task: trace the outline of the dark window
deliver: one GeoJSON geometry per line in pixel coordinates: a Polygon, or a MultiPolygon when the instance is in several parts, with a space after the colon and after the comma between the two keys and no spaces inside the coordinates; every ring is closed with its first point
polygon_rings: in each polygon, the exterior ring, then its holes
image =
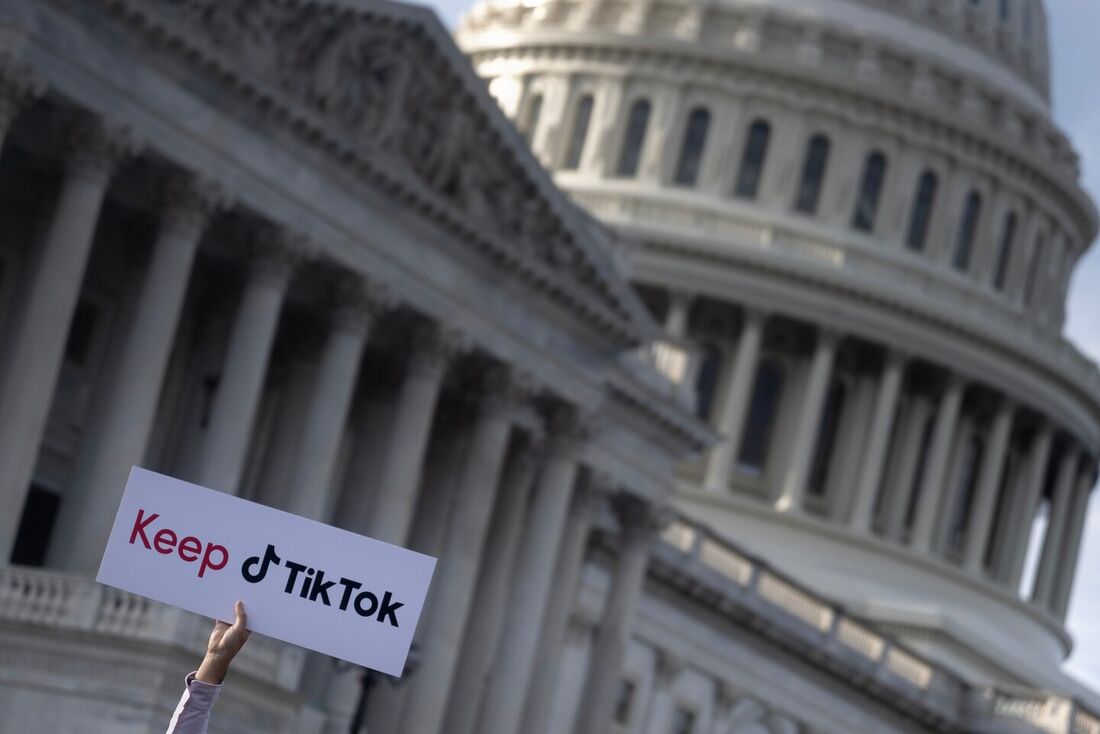
{"type": "Polygon", "coordinates": [[[634,683],[627,679],[621,679],[619,687],[614,712],[614,721],[619,724],[626,725],[630,723],[636,687],[634,683]]]}
{"type": "Polygon", "coordinates": [[[967,197],[962,218],[960,221],[955,244],[953,260],[954,267],[962,272],[968,270],[981,211],[982,201],[981,196],[973,190],[967,197]]]}
{"type": "Polygon", "coordinates": [[[929,171],[925,171],[920,178],[914,199],[906,242],[907,247],[916,251],[924,250],[931,221],[938,185],[938,180],[935,174],[929,171]]]}
{"type": "Polygon", "coordinates": [[[997,258],[994,277],[994,285],[997,290],[1003,290],[1006,282],[1017,226],[1017,217],[1015,213],[1008,213],[1004,223],[997,258]]]}
{"type": "Polygon", "coordinates": [[[637,100],[632,106],[630,110],[616,172],[621,177],[634,177],[637,172],[646,135],[650,111],[650,103],[646,100],[637,100]]]}
{"type": "Polygon", "coordinates": [[[999,18],[1002,23],[1007,23],[1010,19],[1010,8],[1008,0],[999,0],[999,18]]]}
{"type": "Polygon", "coordinates": [[[710,120],[710,114],[705,108],[694,108],[688,118],[674,179],[674,183],[690,186],[696,183],[706,143],[710,120]]]}
{"type": "Polygon", "coordinates": [[[1045,242],[1044,237],[1040,236],[1036,238],[1029,263],[1024,292],[1024,305],[1030,305],[1034,297],[1037,283],[1042,251],[1045,247],[1045,242]]]}
{"type": "Polygon", "coordinates": [[[60,504],[60,496],[39,486],[32,486],[27,495],[10,561],[14,564],[29,566],[43,566],[60,504]]]}
{"type": "Polygon", "coordinates": [[[830,387],[819,426],[809,480],[808,490],[811,495],[822,497],[825,493],[828,475],[839,431],[839,424],[844,404],[846,391],[842,383],[836,382],[830,387]]]}
{"type": "Polygon", "coordinates": [[[738,461],[739,467],[750,472],[759,473],[763,471],[766,465],[771,435],[777,415],[784,382],[783,374],[779,366],[771,362],[764,362],[758,367],[743,439],[739,450],[738,461]]]}
{"type": "Polygon", "coordinates": [[[99,309],[91,302],[82,298],[77,304],[68,336],[65,351],[65,358],[68,363],[77,367],[85,367],[88,359],[92,344],[99,313],[99,309]]]}
{"type": "Polygon", "coordinates": [[[703,420],[708,420],[712,413],[723,362],[723,352],[718,346],[712,343],[702,345],[702,358],[695,386],[696,402],[696,415],[703,420]]]}
{"type": "Polygon", "coordinates": [[[682,707],[677,707],[674,713],[670,734],[693,734],[695,730],[696,714],[692,711],[682,707]]]}
{"type": "Polygon", "coordinates": [[[586,95],[578,101],[569,143],[563,165],[563,169],[576,169],[580,164],[588,132],[593,106],[593,96],[586,95]]]}
{"type": "Polygon", "coordinates": [[[867,157],[864,166],[860,188],[853,216],[852,225],[854,229],[866,232],[873,232],[886,170],[886,157],[880,152],[874,152],[867,157]]]}
{"type": "Polygon", "coordinates": [[[795,210],[801,213],[812,215],[816,212],[824,179],[830,148],[829,140],[824,135],[815,135],[807,146],[798,193],[795,202],[795,210]]]}
{"type": "Polygon", "coordinates": [[[734,193],[738,198],[752,199],[756,197],[762,176],[767,153],[771,130],[769,124],[763,120],[757,120],[751,125],[747,137],[734,193]]]}
{"type": "Polygon", "coordinates": [[[967,443],[962,460],[962,465],[954,491],[956,503],[951,515],[947,532],[947,547],[949,551],[956,553],[962,550],[969,522],[980,465],[983,453],[983,445],[980,439],[974,435],[967,443]]]}
{"type": "Polygon", "coordinates": [[[529,144],[532,140],[537,130],[543,102],[543,96],[539,94],[533,97],[528,105],[520,130],[523,137],[529,144]]]}

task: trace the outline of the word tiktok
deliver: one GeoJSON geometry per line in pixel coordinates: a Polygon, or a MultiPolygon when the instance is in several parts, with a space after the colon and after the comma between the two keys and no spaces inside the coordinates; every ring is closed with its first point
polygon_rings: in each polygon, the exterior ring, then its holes
{"type": "MultiPolygon", "coordinates": [[[[387,622],[394,627],[399,627],[397,613],[405,604],[394,602],[391,591],[384,591],[381,598],[371,591],[360,591],[365,586],[361,582],[343,577],[336,581],[325,581],[325,571],[279,557],[274,545],[268,544],[262,558],[258,555],[247,558],[241,566],[241,575],[246,582],[256,584],[263,581],[272,567],[284,566],[288,571],[283,592],[289,595],[296,594],[301,599],[346,611],[350,608],[361,617],[371,618],[380,623],[387,622]],[[334,590],[339,585],[343,591],[334,590]]],[[[204,545],[196,536],[179,537],[175,530],[164,527],[157,529],[151,527],[161,516],[157,513],[146,514],[144,509],[139,509],[128,542],[165,555],[178,555],[183,562],[192,563],[201,560],[197,576],[202,579],[207,571],[219,572],[229,563],[230,553],[225,546],[208,542],[204,545]]]]}

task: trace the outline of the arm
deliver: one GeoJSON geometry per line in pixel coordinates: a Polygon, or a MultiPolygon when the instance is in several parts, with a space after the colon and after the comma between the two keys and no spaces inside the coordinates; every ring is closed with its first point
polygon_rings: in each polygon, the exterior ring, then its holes
{"type": "Polygon", "coordinates": [[[247,620],[243,603],[238,601],[235,608],[235,622],[231,625],[218,620],[211,634],[206,654],[197,671],[186,678],[186,689],[171,719],[166,734],[206,734],[209,722],[210,711],[220,691],[222,683],[232,660],[248,639],[247,620]]]}

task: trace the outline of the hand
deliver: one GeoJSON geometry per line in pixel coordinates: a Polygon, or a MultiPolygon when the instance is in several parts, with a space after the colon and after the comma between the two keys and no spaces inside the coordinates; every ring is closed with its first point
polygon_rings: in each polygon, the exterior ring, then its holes
{"type": "Polygon", "coordinates": [[[231,625],[221,621],[217,621],[210,636],[206,655],[196,674],[196,679],[202,682],[216,685],[222,683],[231,662],[246,642],[250,634],[247,628],[247,619],[243,602],[237,601],[235,605],[235,622],[231,625]]]}

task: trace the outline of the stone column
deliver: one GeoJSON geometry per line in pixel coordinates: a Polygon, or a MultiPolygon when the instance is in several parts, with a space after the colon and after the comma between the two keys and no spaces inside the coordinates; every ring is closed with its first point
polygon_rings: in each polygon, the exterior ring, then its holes
{"type": "Polygon", "coordinates": [[[734,690],[726,683],[719,681],[715,685],[714,700],[711,715],[709,734],[726,734],[733,729],[731,719],[737,699],[734,690]]]}
{"type": "Polygon", "coordinates": [[[20,310],[21,318],[14,326],[4,359],[5,369],[0,378],[0,468],[0,562],[6,563],[10,556],[48,418],[51,400],[60,372],[71,321],[77,303],[101,208],[113,173],[121,159],[137,150],[127,131],[84,118],[67,133],[71,151],[51,222],[42,242],[37,245],[39,263],[20,310]]]}
{"type": "Polygon", "coordinates": [[[619,559],[610,588],[606,596],[605,607],[590,659],[590,663],[574,729],[574,734],[606,734],[612,714],[625,652],[637,602],[642,591],[649,557],[650,544],[660,524],[660,516],[655,507],[643,500],[624,494],[617,499],[616,508],[622,527],[622,535],[619,559]]]}
{"type": "Polygon", "coordinates": [[[566,644],[567,627],[575,600],[594,518],[599,507],[610,493],[611,479],[606,475],[589,473],[588,479],[576,494],[561,544],[562,548],[554,573],[554,588],[559,591],[551,596],[547,604],[533,679],[528,689],[523,720],[519,731],[525,734],[545,734],[552,715],[552,708],[560,677],[561,654],[566,644]]]}
{"type": "Polygon", "coordinates": [[[673,690],[676,680],[685,668],[685,660],[664,650],[657,650],[656,655],[652,688],[645,724],[645,734],[666,734],[670,726],[674,703],[673,690]]]}
{"type": "Polygon", "coordinates": [[[893,486],[888,488],[885,536],[899,542],[903,539],[908,510],[914,488],[916,467],[920,457],[925,428],[931,409],[930,401],[919,395],[914,395],[907,411],[901,433],[896,472],[891,473],[896,477],[893,486]]]}
{"type": "Polygon", "coordinates": [[[791,452],[780,493],[775,503],[776,509],[781,512],[800,511],[810,473],[812,459],[820,430],[820,426],[836,355],[838,335],[830,331],[820,330],[803,399],[802,411],[796,426],[791,452]]]}
{"type": "Polygon", "coordinates": [[[514,411],[530,395],[520,379],[507,368],[495,366],[485,371],[483,387],[485,391],[471,438],[436,575],[430,605],[426,612],[423,657],[430,662],[411,680],[407,698],[409,702],[402,718],[401,729],[405,734],[440,734],[464,630],[474,601],[469,591],[474,586],[482,558],[482,552],[511,430],[514,411]]]}
{"type": "Polygon", "coordinates": [[[87,437],[73,482],[64,496],[50,551],[50,565],[76,573],[95,575],[131,466],[142,464],[156,413],[165,372],[174,341],[196,251],[212,210],[224,202],[217,187],[179,173],[164,190],[165,207],[132,322],[109,385],[109,397],[102,415],[97,418],[95,434],[87,437]]]}
{"type": "Polygon", "coordinates": [[[983,569],[985,554],[994,517],[999,493],[1003,483],[1005,467],[1015,408],[1012,402],[1004,398],[999,406],[983,456],[975,502],[967,535],[967,544],[965,554],[965,566],[971,573],[980,574],[983,569]]]}
{"type": "Polygon", "coordinates": [[[2,148],[12,124],[22,110],[28,103],[42,95],[46,89],[46,82],[32,71],[24,66],[5,60],[0,62],[0,150],[2,148]]]}
{"type": "Polygon", "coordinates": [[[446,717],[448,734],[481,734],[483,728],[477,725],[487,695],[492,692],[491,681],[499,677],[493,664],[510,599],[516,593],[511,581],[517,578],[516,560],[525,526],[524,518],[542,448],[531,440],[517,449],[509,460],[501,484],[500,497],[486,544],[487,552],[474,595],[479,601],[479,613],[471,618],[467,628],[446,717]]]}
{"type": "Polygon", "coordinates": [[[504,630],[495,664],[494,682],[487,699],[485,714],[478,734],[514,734],[520,725],[527,691],[533,674],[539,640],[552,587],[554,567],[565,528],[578,468],[578,458],[583,445],[585,430],[575,409],[558,403],[550,409],[547,421],[548,445],[546,460],[541,470],[530,512],[530,521],[522,544],[512,591],[513,602],[504,623],[504,630]]]}
{"type": "Polygon", "coordinates": [[[941,503],[946,490],[946,478],[949,460],[954,441],[965,384],[959,376],[953,374],[949,378],[939,404],[918,497],[918,503],[911,544],[914,549],[926,553],[930,553],[935,535],[937,523],[941,516],[941,503]]]}
{"type": "Polygon", "coordinates": [[[850,527],[859,532],[869,532],[885,465],[885,460],[894,420],[905,366],[905,358],[897,353],[890,353],[887,358],[875,399],[875,405],[857,485],[855,502],[850,519],[850,527]]]}
{"type": "Polygon", "coordinates": [[[338,285],[337,302],[321,359],[310,405],[306,416],[290,484],[288,512],[324,522],[329,518],[322,516],[330,505],[329,496],[333,484],[332,476],[342,435],[345,429],[365,344],[375,315],[384,302],[384,296],[376,287],[364,284],[358,276],[350,276],[338,285]]]}
{"type": "Polygon", "coordinates": [[[1053,428],[1049,422],[1043,421],[1036,434],[1029,455],[1027,473],[1022,489],[1013,508],[1012,520],[1008,527],[1005,559],[1003,573],[1000,577],[1015,594],[1019,586],[1036,510],[1042,492],[1048,464],[1053,436],[1053,428]]]}
{"type": "Polygon", "coordinates": [[[1086,462],[1086,467],[1077,482],[1070,524],[1058,564],[1059,571],[1057,580],[1052,594],[1051,609],[1058,619],[1064,620],[1068,610],[1074,579],[1079,561],[1080,549],[1088,515],[1089,495],[1096,480],[1096,476],[1086,462]]]}
{"type": "Polygon", "coordinates": [[[1078,468],[1080,455],[1073,445],[1067,447],[1059,465],[1051,506],[1050,516],[1032,592],[1032,602],[1044,607],[1052,607],[1052,595],[1061,563],[1061,550],[1065,543],[1065,538],[1071,518],[1069,514],[1074,503],[1075,484],[1079,475],[1078,468]]]}
{"type": "Polygon", "coordinates": [[[441,387],[449,364],[462,347],[461,337],[455,332],[424,323],[410,333],[410,352],[398,399],[398,406],[392,427],[388,453],[383,462],[372,514],[366,530],[371,537],[400,545],[407,543],[417,499],[417,490],[441,387]]]}
{"type": "Polygon", "coordinates": [[[286,234],[265,226],[255,239],[256,251],[251,263],[245,288],[239,305],[202,450],[196,483],[236,494],[247,454],[248,446],[277,328],[282,306],[298,247],[286,234]]]}
{"type": "Polygon", "coordinates": [[[765,318],[763,313],[755,310],[746,310],[734,360],[731,378],[718,415],[717,430],[725,437],[709,452],[704,487],[709,492],[728,492],[730,479],[740,444],[758,363],[763,336],[765,318]]]}
{"type": "Polygon", "coordinates": [[[670,291],[669,296],[669,309],[665,319],[665,332],[668,337],[678,340],[687,338],[688,332],[690,310],[693,299],[691,295],[680,291],[670,291]]]}

